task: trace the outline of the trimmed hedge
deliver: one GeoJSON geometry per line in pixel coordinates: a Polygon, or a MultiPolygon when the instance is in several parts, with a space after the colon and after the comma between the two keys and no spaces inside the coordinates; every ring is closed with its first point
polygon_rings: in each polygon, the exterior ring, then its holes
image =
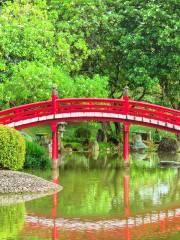
{"type": "Polygon", "coordinates": [[[26,141],[26,154],[24,168],[33,169],[47,169],[51,168],[51,161],[45,148],[41,146],[37,143],[36,142],[32,142],[26,141]]]}
{"type": "Polygon", "coordinates": [[[25,161],[25,142],[23,137],[19,132],[12,128],[6,126],[0,125],[0,165],[2,168],[6,168],[12,170],[17,170],[22,169],[25,161]]]}

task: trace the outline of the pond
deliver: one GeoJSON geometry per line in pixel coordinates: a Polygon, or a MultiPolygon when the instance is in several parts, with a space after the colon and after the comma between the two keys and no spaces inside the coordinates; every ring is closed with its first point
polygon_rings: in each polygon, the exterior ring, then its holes
{"type": "Polygon", "coordinates": [[[60,157],[61,165],[59,169],[55,171],[33,171],[34,174],[58,183],[63,186],[63,190],[50,196],[23,203],[0,207],[0,240],[18,240],[22,239],[33,240],[49,239],[72,240],[112,240],[123,239],[121,240],[146,239],[152,240],[159,239],[180,239],[180,168],[159,168],[158,161],[166,159],[178,160],[178,155],[170,156],[158,156],[155,154],[133,154],[131,157],[131,167],[126,169],[121,166],[121,162],[116,155],[89,156],[88,154],[82,154],[74,153],[60,157]]]}

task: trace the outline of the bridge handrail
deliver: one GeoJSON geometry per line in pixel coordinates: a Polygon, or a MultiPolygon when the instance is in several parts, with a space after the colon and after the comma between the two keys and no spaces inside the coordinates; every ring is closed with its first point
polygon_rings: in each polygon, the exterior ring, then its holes
{"type": "MultiPolygon", "coordinates": [[[[123,99],[111,99],[93,98],[70,98],[68,99],[57,99],[58,103],[64,103],[81,102],[89,102],[93,103],[94,102],[109,103],[124,104],[124,102],[127,102],[123,99]]],[[[171,113],[176,114],[180,116],[180,111],[175,109],[167,108],[169,107],[160,106],[155,104],[142,102],[134,101],[130,100],[129,99],[128,104],[134,106],[138,106],[150,108],[152,109],[165,111],[171,113]]]]}
{"type": "MultiPolygon", "coordinates": [[[[89,102],[91,103],[95,102],[107,103],[124,104],[125,102],[125,100],[121,99],[110,99],[92,98],[71,98],[67,99],[57,99],[58,104],[59,103],[63,103],[82,102],[89,102]]],[[[137,106],[154,109],[159,111],[160,110],[173,114],[180,116],[180,111],[166,107],[153,104],[149,103],[133,101],[129,100],[128,103],[130,107],[131,105],[135,107],[137,106]]],[[[45,106],[48,104],[52,105],[52,101],[50,100],[46,101],[45,101],[34,103],[26,104],[8,109],[2,110],[0,111],[1,115],[6,114],[13,112],[19,112],[19,110],[24,110],[37,107],[45,106]]]]}
{"type": "Polygon", "coordinates": [[[88,112],[92,111],[97,112],[103,112],[120,114],[137,116],[145,118],[148,118],[156,120],[168,122],[173,124],[180,125],[180,111],[157,105],[149,103],[133,101],[126,99],[113,99],[91,98],[72,98],[68,99],[55,99],[56,104],[55,105],[57,111],[53,112],[53,100],[39,102],[27,104],[0,111],[0,123],[8,123],[35,117],[46,116],[50,114],[70,112],[81,111],[88,112]]]}
{"type": "MultiPolygon", "coordinates": [[[[69,111],[73,112],[77,111],[77,110],[81,112],[87,111],[91,111],[98,112],[96,111],[102,112],[104,111],[112,113],[119,113],[124,114],[124,105],[109,105],[91,104],[82,104],[78,103],[80,104],[62,105],[58,106],[58,113],[68,113],[69,111]]],[[[149,117],[151,115],[154,119],[163,120],[166,118],[167,120],[176,121],[180,121],[177,116],[171,115],[172,114],[167,114],[163,112],[159,115],[157,117],[157,111],[149,110],[148,110],[141,108],[130,107],[128,110],[128,114],[132,115],[137,116],[149,117]]]]}
{"type": "Polygon", "coordinates": [[[19,112],[19,110],[24,110],[28,109],[42,106],[46,106],[46,104],[52,104],[52,101],[50,100],[46,100],[48,101],[37,102],[35,103],[25,104],[18,106],[13,107],[8,109],[5,109],[0,111],[0,115],[3,114],[1,115],[5,114],[3,115],[14,112],[19,112]]]}
{"type": "Polygon", "coordinates": [[[124,103],[124,100],[122,99],[113,99],[109,98],[111,99],[101,98],[70,98],[66,99],[57,99],[58,103],[64,103],[79,102],[94,102],[109,103],[124,103]]]}
{"type": "Polygon", "coordinates": [[[166,111],[167,112],[178,115],[179,117],[180,115],[180,111],[175,109],[167,108],[169,107],[160,106],[155,104],[142,102],[133,101],[129,101],[129,104],[135,106],[139,106],[153,109],[158,110],[166,111]]]}

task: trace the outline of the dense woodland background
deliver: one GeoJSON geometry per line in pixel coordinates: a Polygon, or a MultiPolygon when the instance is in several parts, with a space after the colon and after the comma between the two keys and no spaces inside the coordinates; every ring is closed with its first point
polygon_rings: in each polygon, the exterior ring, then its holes
{"type": "Polygon", "coordinates": [[[60,97],[100,97],[121,98],[123,89],[127,84],[130,89],[131,99],[142,100],[180,109],[180,89],[179,72],[180,60],[179,51],[180,41],[179,37],[180,17],[180,2],[176,0],[83,0],[23,0],[1,1],[0,6],[0,109],[6,108],[25,103],[43,100],[50,97],[52,84],[57,83],[60,97]]]}

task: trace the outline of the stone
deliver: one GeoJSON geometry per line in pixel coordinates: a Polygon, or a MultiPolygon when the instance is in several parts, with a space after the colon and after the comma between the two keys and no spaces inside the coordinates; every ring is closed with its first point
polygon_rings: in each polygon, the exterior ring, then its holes
{"type": "Polygon", "coordinates": [[[163,138],[160,142],[158,147],[158,151],[161,152],[176,152],[178,149],[178,144],[176,140],[168,137],[167,138],[163,138]]]}

